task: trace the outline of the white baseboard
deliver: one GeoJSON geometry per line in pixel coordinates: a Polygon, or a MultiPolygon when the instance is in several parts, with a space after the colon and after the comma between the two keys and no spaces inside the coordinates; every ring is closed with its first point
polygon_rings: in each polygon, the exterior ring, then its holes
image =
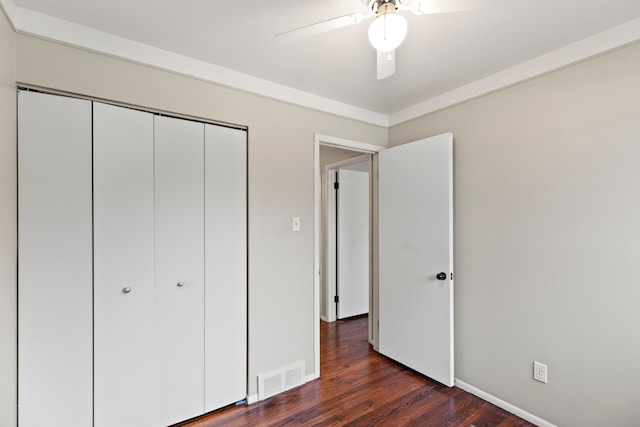
{"type": "Polygon", "coordinates": [[[308,382],[312,381],[319,378],[320,377],[319,374],[315,373],[305,376],[305,384],[308,382]]]}
{"type": "Polygon", "coordinates": [[[327,322],[328,322],[327,317],[323,315],[321,315],[320,318],[322,321],[327,322]]]}
{"type": "MultiPolygon", "coordinates": [[[[557,427],[557,426],[520,408],[467,383],[459,379],[455,379],[455,386],[472,394],[507,411],[516,415],[540,427],[557,427]]],[[[258,395],[256,394],[247,396],[246,401],[248,405],[258,402],[258,395]]],[[[305,376],[304,383],[310,382],[319,378],[317,372],[309,375],[305,376]]]]}
{"type": "Polygon", "coordinates": [[[557,427],[557,426],[520,408],[513,405],[501,399],[458,379],[455,379],[455,386],[472,394],[507,411],[516,415],[523,419],[528,421],[540,427],[557,427]]]}

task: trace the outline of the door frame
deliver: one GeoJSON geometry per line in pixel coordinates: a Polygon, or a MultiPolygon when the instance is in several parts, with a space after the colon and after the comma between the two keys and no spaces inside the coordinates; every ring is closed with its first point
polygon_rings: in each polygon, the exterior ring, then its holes
{"type": "MultiPolygon", "coordinates": [[[[314,327],[314,372],[309,379],[319,378],[320,374],[320,276],[321,272],[320,265],[321,242],[320,227],[320,222],[322,206],[321,199],[321,183],[320,146],[322,145],[357,151],[367,154],[372,154],[374,159],[370,175],[373,179],[371,206],[377,206],[377,181],[375,177],[377,170],[377,153],[387,147],[361,142],[315,133],[314,138],[314,268],[313,272],[314,278],[314,311],[313,315],[314,327]]],[[[377,308],[374,301],[372,316],[369,316],[370,325],[377,325],[377,308]],[[372,317],[376,317],[376,321],[372,321],[372,317]]],[[[377,283],[377,276],[376,263],[374,262],[371,276],[374,289],[377,283]]],[[[374,234],[370,245],[375,254],[377,248],[377,233],[374,234]]],[[[377,225],[377,214],[374,208],[372,227],[377,225]]],[[[377,348],[377,338],[374,333],[374,348],[377,348]]]]}
{"type": "MultiPolygon", "coordinates": [[[[369,212],[371,213],[373,209],[371,195],[373,191],[371,183],[373,158],[372,154],[365,153],[348,159],[325,165],[324,169],[326,178],[325,189],[326,198],[325,209],[326,225],[324,229],[326,234],[325,263],[325,268],[327,292],[325,304],[327,308],[325,321],[329,322],[333,322],[337,320],[337,313],[335,304],[332,297],[337,294],[336,271],[337,266],[336,261],[336,245],[337,227],[335,215],[336,205],[337,201],[335,192],[333,188],[335,181],[335,172],[348,166],[359,163],[365,162],[369,162],[369,212]]],[[[371,288],[369,294],[369,301],[370,313],[372,308],[371,288]]],[[[372,243],[370,238],[369,245],[369,249],[370,255],[372,243]]],[[[368,225],[371,230],[371,217],[368,225]]],[[[372,338],[370,332],[369,336],[370,342],[372,338]]]]}

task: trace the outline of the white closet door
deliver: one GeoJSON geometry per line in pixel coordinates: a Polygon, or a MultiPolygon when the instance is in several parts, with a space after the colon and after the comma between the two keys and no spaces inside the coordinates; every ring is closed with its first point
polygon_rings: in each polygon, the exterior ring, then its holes
{"type": "Polygon", "coordinates": [[[157,425],[168,425],[202,414],[204,409],[204,124],[165,117],[155,117],[155,208],[156,230],[155,290],[156,296],[156,355],[157,425]]]}
{"type": "Polygon", "coordinates": [[[153,425],[154,403],[153,330],[154,302],[154,230],[153,119],[151,114],[94,102],[94,340],[95,377],[94,382],[95,426],[143,427],[153,425]]]}
{"type": "Polygon", "coordinates": [[[92,398],[92,217],[91,124],[91,101],[27,92],[19,92],[18,116],[19,246],[18,336],[19,342],[18,376],[19,426],[89,426],[93,423],[92,398]]]}
{"type": "Polygon", "coordinates": [[[246,217],[246,131],[211,125],[205,125],[205,214],[205,308],[205,411],[210,411],[246,398],[247,334],[246,217]]]}

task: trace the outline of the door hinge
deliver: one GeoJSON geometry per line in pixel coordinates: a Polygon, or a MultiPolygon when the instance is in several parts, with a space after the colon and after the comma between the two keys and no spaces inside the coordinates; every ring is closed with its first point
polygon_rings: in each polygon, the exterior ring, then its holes
{"type": "Polygon", "coordinates": [[[337,296],[334,296],[334,301],[335,303],[339,303],[339,296],[335,295],[337,296]]]}
{"type": "Polygon", "coordinates": [[[339,188],[339,182],[334,182],[334,189],[338,190],[339,188]]]}

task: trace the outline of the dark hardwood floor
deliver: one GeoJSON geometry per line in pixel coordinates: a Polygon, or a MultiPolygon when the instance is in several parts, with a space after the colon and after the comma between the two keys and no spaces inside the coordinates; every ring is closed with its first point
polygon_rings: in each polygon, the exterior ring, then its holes
{"type": "Polygon", "coordinates": [[[183,427],[238,426],[453,426],[477,427],[486,426],[513,427],[528,427],[534,425],[515,416],[458,388],[448,388],[423,376],[376,353],[367,342],[367,317],[321,324],[321,378],[289,391],[251,405],[231,406],[179,425],[183,427]]]}

